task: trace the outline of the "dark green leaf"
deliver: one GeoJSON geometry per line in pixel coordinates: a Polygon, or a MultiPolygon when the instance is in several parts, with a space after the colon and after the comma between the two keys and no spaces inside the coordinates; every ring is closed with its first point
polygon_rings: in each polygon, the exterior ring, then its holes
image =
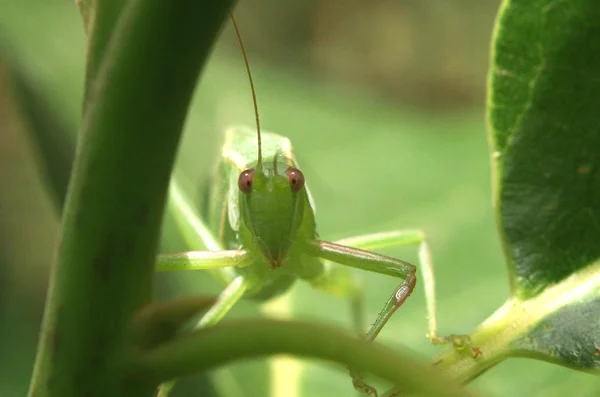
{"type": "Polygon", "coordinates": [[[599,373],[600,317],[597,310],[600,298],[600,157],[597,152],[600,147],[600,55],[600,9],[594,0],[552,1],[506,0],[501,8],[494,36],[488,109],[497,218],[509,273],[512,295],[503,306],[471,334],[472,345],[481,353],[473,357],[451,350],[444,352],[436,362],[463,381],[468,381],[509,356],[534,357],[582,370],[599,373]]]}
{"type": "Polygon", "coordinates": [[[555,358],[558,363],[568,363],[572,366],[584,369],[600,368],[600,346],[597,341],[600,334],[600,323],[598,319],[600,311],[600,299],[595,299],[584,303],[576,303],[565,307],[560,311],[549,316],[542,321],[525,336],[512,343],[511,347],[515,349],[533,353],[533,357],[538,353],[546,356],[555,358]]]}
{"type": "MultiPolygon", "coordinates": [[[[600,317],[598,310],[600,291],[600,268],[593,265],[600,257],[600,105],[600,8],[595,0],[557,1],[538,1],[514,0],[505,2],[497,27],[491,73],[491,92],[489,111],[495,173],[495,192],[499,224],[510,274],[513,295],[523,301],[531,300],[551,287],[574,277],[579,277],[580,284],[572,284],[572,298],[558,295],[559,287],[553,301],[560,303],[544,317],[529,325],[510,345],[526,354],[542,357],[578,368],[600,368],[600,361],[596,348],[600,343],[600,317]],[[590,286],[583,295],[579,293],[583,284],[590,286]]],[[[549,307],[548,293],[540,302],[549,307]]]]}
{"type": "Polygon", "coordinates": [[[600,8],[595,0],[564,1],[509,1],[504,9],[497,32],[492,69],[490,115],[496,173],[496,193],[500,225],[510,269],[515,295],[526,298],[535,295],[546,287],[587,266],[600,257],[600,159],[598,152],[600,146],[600,51],[600,8]]]}

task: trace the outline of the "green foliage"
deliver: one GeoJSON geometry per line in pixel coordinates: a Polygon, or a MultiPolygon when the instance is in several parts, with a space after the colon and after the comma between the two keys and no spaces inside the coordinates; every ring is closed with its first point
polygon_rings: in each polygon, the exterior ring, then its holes
{"type": "Polygon", "coordinates": [[[48,104],[20,72],[14,59],[8,58],[17,101],[40,148],[42,162],[53,161],[53,148],[67,148],[58,153],[62,166],[50,169],[49,181],[61,207],[65,193],[61,238],[50,287],[30,394],[38,396],[101,395],[152,396],[159,383],[200,370],[207,370],[230,360],[281,353],[291,353],[343,363],[375,374],[409,391],[414,390],[430,395],[469,395],[456,384],[430,381],[443,375],[414,361],[329,329],[304,327],[300,324],[252,323],[226,327],[213,327],[210,331],[181,336],[177,330],[185,320],[213,300],[173,301],[168,314],[150,304],[155,257],[168,183],[183,123],[195,82],[231,4],[197,4],[193,2],[172,2],[167,5],[157,2],[132,1],[122,8],[93,3],[83,10],[89,40],[83,120],[75,153],[61,141],[68,138],[63,124],[50,118],[48,104]],[[253,335],[263,339],[252,344],[253,335]]]}
{"type": "MultiPolygon", "coordinates": [[[[595,373],[600,367],[600,265],[597,246],[600,157],[594,154],[600,140],[596,117],[598,59],[593,46],[600,41],[597,10],[592,0],[564,2],[505,1],[498,20],[490,76],[489,117],[497,219],[510,277],[509,301],[471,334],[473,344],[483,352],[479,358],[450,348],[433,361],[451,377],[465,383],[511,355],[532,357],[595,373]]],[[[294,81],[282,84],[283,77],[259,68],[255,74],[263,120],[268,128],[290,136],[317,202],[320,234],[334,237],[398,226],[422,226],[431,233],[438,278],[442,325],[452,323],[456,333],[475,323],[506,294],[491,266],[500,255],[491,234],[491,220],[485,215],[472,215],[486,203],[464,193],[480,190],[485,177],[483,146],[471,133],[483,125],[449,118],[441,122],[388,109],[365,109],[365,105],[329,100],[327,95],[294,81]],[[354,185],[340,183],[340,171],[354,176],[354,185]],[[455,129],[450,136],[436,134],[455,129]],[[469,185],[472,174],[479,182],[469,185]],[[289,102],[277,99],[286,94],[289,102]],[[374,195],[371,186],[380,186],[374,195]]],[[[114,59],[137,78],[111,81],[119,88],[118,95],[95,99],[120,106],[105,108],[108,117],[88,118],[82,128],[98,138],[94,150],[129,136],[130,145],[108,150],[96,177],[89,173],[77,183],[102,179],[109,187],[92,193],[93,200],[76,211],[113,219],[92,234],[94,238],[136,223],[122,218],[146,199],[121,199],[150,184],[158,190],[140,194],[153,202],[163,195],[174,141],[151,153],[132,143],[146,140],[150,131],[164,128],[177,135],[187,103],[182,96],[162,108],[165,87],[145,83],[161,81],[156,69],[139,68],[137,55],[114,59]],[[114,200],[123,206],[115,216],[114,200]]],[[[253,357],[268,353],[290,353],[320,357],[315,343],[338,345],[340,351],[324,358],[347,363],[368,354],[371,370],[388,380],[422,390],[434,376],[415,359],[354,343],[341,334],[316,327],[309,337],[298,327],[298,341],[282,338],[286,323],[273,332],[268,323],[251,322],[246,329],[234,323],[150,350],[132,359],[134,371],[152,375],[152,383],[224,362],[227,355],[253,357]],[[398,365],[393,369],[377,367],[393,358],[398,365]],[[359,355],[343,356],[353,345],[359,355]],[[272,332],[277,343],[263,339],[272,332]],[[256,345],[244,346],[245,340],[254,340],[256,345]]],[[[110,88],[108,76],[98,77],[109,37],[122,13],[117,1],[114,9],[84,17],[104,21],[93,30],[85,83],[56,71],[45,75],[39,65],[20,62],[4,53],[21,111],[38,146],[49,187],[60,204],[66,190],[67,174],[74,155],[68,130],[81,106],[80,97],[87,98],[96,78],[104,78],[110,88]],[[67,105],[50,109],[49,90],[55,102],[67,105]]],[[[230,95],[235,89],[249,97],[239,54],[232,61],[218,51],[189,118],[190,129],[204,132],[185,139],[177,172],[205,181],[212,159],[213,135],[223,131],[220,121],[205,115],[227,109],[226,122],[253,121],[251,101],[238,104],[245,109],[241,115],[230,95]]],[[[284,388],[287,395],[339,395],[352,393],[347,373],[287,360],[274,366],[253,362],[216,371],[212,379],[223,396],[263,395],[284,388]]],[[[577,386],[581,394],[597,395],[597,378],[530,362],[525,370],[514,362],[478,379],[475,384],[508,395],[548,395],[577,386]],[[529,379],[539,376],[540,388],[523,392],[524,372],[529,379]]],[[[327,321],[349,328],[346,316],[333,316],[344,303],[300,287],[260,310],[252,303],[242,302],[231,317],[274,314],[327,321]]],[[[434,350],[426,345],[421,297],[415,294],[382,335],[384,340],[429,354],[434,350]]],[[[369,316],[375,315],[385,297],[377,291],[393,289],[395,281],[360,272],[366,284],[369,316]]],[[[220,289],[210,278],[193,274],[175,278],[178,294],[216,293],[220,289]]],[[[126,294],[147,289],[148,260],[135,261],[142,269],[124,281],[129,286],[139,282],[133,292],[121,284],[120,293],[94,306],[97,312],[105,302],[117,308],[126,294]]],[[[54,70],[82,70],[81,62],[57,56],[40,45],[37,54],[60,66],[54,70]]],[[[179,250],[178,233],[166,219],[161,251],[179,250]]],[[[6,35],[18,50],[9,52],[26,58],[27,32],[6,35]]],[[[136,332],[155,342],[174,336],[171,327],[159,337],[143,327],[136,332]]],[[[165,36],[154,37],[151,48],[172,48],[165,36]]],[[[175,299],[172,307],[190,316],[189,307],[175,299]]],[[[107,296],[101,286],[94,285],[85,292],[107,296]]],[[[194,85],[189,81],[173,91],[177,96],[194,85]]],[[[120,241],[139,237],[139,230],[119,236],[120,241]]],[[[100,158],[85,150],[83,164],[100,158]]],[[[180,58],[173,70],[180,70],[189,59],[180,58]]],[[[154,245],[146,242],[140,245],[150,254],[154,245]]],[[[99,321],[87,324],[102,329],[107,322],[99,321]]],[[[451,386],[435,392],[458,393],[451,386]]],[[[156,223],[143,233],[156,232],[156,223]]]]}
{"type": "MultiPolygon", "coordinates": [[[[94,395],[152,395],[155,384],[143,377],[131,377],[127,372],[127,356],[132,349],[130,336],[133,313],[151,300],[154,264],[167,185],[186,111],[198,75],[229,8],[228,4],[217,5],[171,2],[164,6],[155,2],[131,1],[123,11],[118,21],[106,19],[95,21],[90,49],[90,71],[85,111],[65,204],[59,248],[53,272],[30,393],[37,396],[94,395]],[[187,57],[165,57],[171,51],[192,54],[187,57]],[[105,34],[94,38],[96,28],[105,34]],[[104,45],[96,46],[103,39],[104,45]]],[[[102,15],[102,3],[97,3],[94,15],[102,15]]]]}
{"type": "Polygon", "coordinates": [[[483,353],[483,359],[467,362],[452,352],[442,354],[439,363],[450,370],[457,379],[472,379],[509,356],[527,356],[554,362],[580,370],[600,374],[600,317],[597,312],[600,302],[600,249],[596,243],[600,235],[598,198],[600,194],[600,159],[595,150],[600,143],[596,106],[600,86],[596,83],[600,60],[593,48],[600,42],[599,10],[594,2],[585,0],[566,2],[547,1],[533,2],[513,0],[505,1],[499,15],[493,45],[488,109],[496,212],[510,279],[511,295],[505,305],[471,334],[472,341],[483,353]]]}
{"type": "Polygon", "coordinates": [[[600,115],[596,110],[600,102],[600,58],[596,50],[600,44],[600,10],[593,0],[580,0],[567,2],[543,1],[537,2],[507,1],[499,19],[494,47],[489,111],[496,183],[495,195],[501,236],[503,240],[513,294],[516,299],[526,301],[542,294],[547,290],[578,279],[572,286],[575,293],[569,297],[554,296],[556,306],[529,331],[512,342],[511,348],[581,369],[600,369],[600,315],[600,247],[597,243],[600,239],[600,157],[597,150],[600,145],[600,115]]]}
{"type": "Polygon", "coordinates": [[[508,260],[514,294],[523,299],[536,295],[545,288],[588,266],[600,257],[600,247],[596,242],[600,236],[598,198],[600,194],[600,158],[595,150],[600,144],[599,115],[591,110],[596,106],[599,88],[594,79],[600,67],[600,60],[595,51],[600,42],[600,28],[593,23],[600,15],[600,11],[592,1],[574,1],[566,3],[542,2],[525,6],[526,2],[512,1],[506,6],[500,19],[496,38],[491,81],[490,118],[492,132],[494,165],[497,169],[496,194],[500,222],[508,260]]]}

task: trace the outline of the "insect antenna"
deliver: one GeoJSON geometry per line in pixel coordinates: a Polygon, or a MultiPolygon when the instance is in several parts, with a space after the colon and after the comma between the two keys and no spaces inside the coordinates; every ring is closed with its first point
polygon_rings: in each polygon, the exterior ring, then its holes
{"type": "Polygon", "coordinates": [[[256,94],[253,81],[249,63],[248,59],[239,30],[236,23],[233,13],[230,13],[231,18],[233,26],[237,36],[243,55],[250,84],[252,95],[255,113],[257,131],[258,143],[258,158],[257,169],[260,170],[262,169],[262,147],[260,125],[258,109],[256,94]]]}

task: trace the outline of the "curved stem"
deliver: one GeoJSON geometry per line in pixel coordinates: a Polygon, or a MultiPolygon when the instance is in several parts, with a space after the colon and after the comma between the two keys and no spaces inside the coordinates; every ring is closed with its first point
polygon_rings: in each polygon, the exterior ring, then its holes
{"type": "Polygon", "coordinates": [[[84,30],[88,36],[87,49],[87,57],[84,87],[83,107],[84,113],[87,105],[89,95],[92,91],[93,84],[100,69],[101,63],[106,53],[111,37],[115,30],[119,17],[125,6],[126,0],[112,0],[108,1],[96,0],[79,0],[78,5],[83,18],[84,30]]]}
{"type": "Polygon", "coordinates": [[[241,359],[260,358],[276,354],[287,354],[330,361],[349,366],[365,372],[371,373],[400,387],[406,391],[417,391],[425,395],[446,396],[473,396],[472,392],[462,390],[458,383],[446,380],[440,372],[426,364],[421,363],[407,353],[393,352],[379,345],[370,343],[328,327],[303,322],[256,319],[232,321],[194,332],[146,352],[136,352],[130,364],[135,378],[148,379],[155,382],[161,382],[214,368],[241,359]]]}
{"type": "Polygon", "coordinates": [[[452,378],[462,383],[469,382],[496,364],[509,357],[534,357],[546,360],[552,361],[550,356],[541,356],[529,351],[525,351],[516,347],[515,342],[524,337],[542,321],[567,306],[585,299],[596,298],[600,295],[600,260],[573,274],[568,278],[559,283],[547,288],[541,293],[535,297],[527,300],[521,300],[515,297],[511,298],[470,335],[472,347],[477,347],[481,352],[481,356],[474,358],[470,351],[462,351],[451,348],[441,353],[434,361],[436,368],[441,369],[452,378]]]}
{"type": "Polygon", "coordinates": [[[80,133],[62,221],[61,239],[52,273],[37,357],[29,394],[39,397],[102,396],[141,396],[153,394],[147,382],[124,384],[115,365],[130,341],[131,319],[137,309],[151,300],[156,253],[169,179],[188,106],[200,71],[234,1],[156,0],[130,0],[121,14],[93,83],[80,133]]]}

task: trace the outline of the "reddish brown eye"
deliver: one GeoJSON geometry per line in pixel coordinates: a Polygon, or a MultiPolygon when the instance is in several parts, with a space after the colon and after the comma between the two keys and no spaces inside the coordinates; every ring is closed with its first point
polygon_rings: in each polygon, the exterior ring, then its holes
{"type": "Polygon", "coordinates": [[[297,169],[293,168],[288,168],[286,172],[287,172],[288,179],[290,184],[290,186],[293,192],[298,192],[303,188],[305,181],[304,177],[301,171],[297,169]]]}
{"type": "Polygon", "coordinates": [[[238,179],[238,186],[241,191],[245,193],[250,193],[252,189],[253,180],[254,176],[254,169],[247,169],[241,173],[238,179]]]}

